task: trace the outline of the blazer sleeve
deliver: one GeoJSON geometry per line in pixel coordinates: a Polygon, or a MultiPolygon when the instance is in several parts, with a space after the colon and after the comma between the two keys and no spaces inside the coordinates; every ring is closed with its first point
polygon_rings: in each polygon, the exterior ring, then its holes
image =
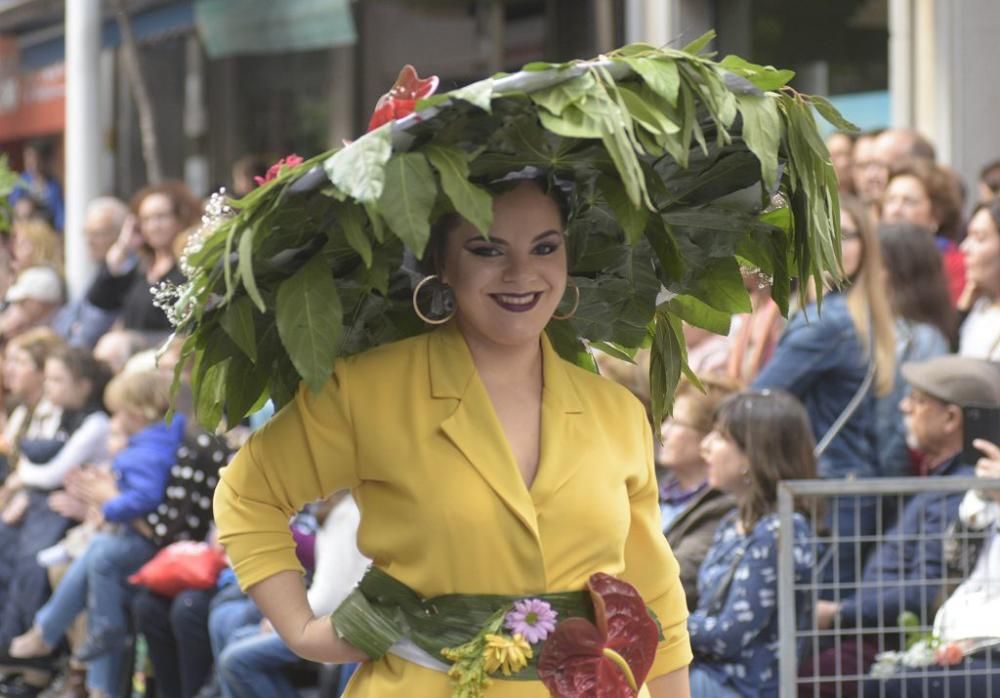
{"type": "Polygon", "coordinates": [[[338,360],[335,373],[318,395],[301,385],[295,398],[247,441],[228,466],[220,470],[220,481],[214,497],[214,510],[220,541],[225,547],[241,587],[245,590],[262,580],[286,570],[303,571],[295,555],[295,545],[288,527],[290,518],[307,503],[323,498],[336,491],[356,487],[359,483],[356,464],[356,436],[351,415],[347,360],[338,360]]]}
{"type": "Polygon", "coordinates": [[[634,416],[632,424],[640,425],[638,437],[643,440],[645,448],[645,464],[642,474],[629,484],[631,522],[625,548],[625,570],[623,577],[637,589],[647,604],[655,613],[662,627],[664,638],[659,644],[654,662],[647,680],[651,680],[686,666],[692,661],[692,656],[687,628],[687,607],[678,564],[660,528],[659,494],[653,456],[653,440],[644,409],[638,401],[634,401],[634,416]]]}

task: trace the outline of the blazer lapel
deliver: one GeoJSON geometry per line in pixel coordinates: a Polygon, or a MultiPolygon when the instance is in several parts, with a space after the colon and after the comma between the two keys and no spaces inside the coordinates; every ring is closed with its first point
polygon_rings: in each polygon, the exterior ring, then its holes
{"type": "Polygon", "coordinates": [[[580,465],[581,459],[574,455],[586,447],[587,438],[583,424],[583,406],[578,389],[572,378],[569,365],[556,353],[547,336],[543,334],[542,340],[543,356],[543,387],[541,449],[539,467],[531,492],[535,502],[539,504],[554,493],[571,478],[580,465]]]}
{"type": "Polygon", "coordinates": [[[441,329],[431,335],[428,347],[432,396],[436,399],[457,399],[456,409],[440,423],[442,431],[461,452],[489,486],[537,540],[538,536],[537,521],[533,503],[516,464],[490,399],[476,371],[464,339],[457,329],[449,326],[441,329]]]}

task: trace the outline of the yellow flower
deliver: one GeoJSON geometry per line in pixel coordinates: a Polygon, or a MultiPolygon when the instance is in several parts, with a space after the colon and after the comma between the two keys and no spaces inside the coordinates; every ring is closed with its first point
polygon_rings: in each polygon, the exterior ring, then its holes
{"type": "Polygon", "coordinates": [[[521,634],[515,634],[512,638],[506,635],[488,634],[485,636],[486,644],[483,653],[486,672],[491,673],[501,670],[506,677],[523,669],[533,655],[531,647],[521,634]]]}

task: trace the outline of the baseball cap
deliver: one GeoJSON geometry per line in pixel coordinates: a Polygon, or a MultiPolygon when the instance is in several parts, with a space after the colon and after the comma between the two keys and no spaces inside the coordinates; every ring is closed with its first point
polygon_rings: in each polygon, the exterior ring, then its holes
{"type": "Polygon", "coordinates": [[[19,274],[15,282],[8,290],[6,296],[6,301],[11,303],[31,299],[52,303],[60,303],[63,299],[63,287],[62,280],[56,271],[49,267],[38,266],[26,269],[19,274]]]}
{"type": "Polygon", "coordinates": [[[964,407],[991,407],[1000,406],[1000,367],[988,361],[955,355],[947,355],[920,362],[907,362],[902,365],[901,373],[911,386],[943,402],[964,407]]]}

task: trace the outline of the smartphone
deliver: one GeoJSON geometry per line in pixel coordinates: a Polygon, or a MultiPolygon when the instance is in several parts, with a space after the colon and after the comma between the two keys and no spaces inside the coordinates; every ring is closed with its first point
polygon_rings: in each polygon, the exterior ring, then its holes
{"type": "Polygon", "coordinates": [[[973,446],[973,441],[980,439],[988,441],[994,444],[1000,445],[1000,407],[964,407],[963,412],[963,427],[964,435],[961,459],[962,464],[974,465],[980,459],[984,454],[973,446]]]}

